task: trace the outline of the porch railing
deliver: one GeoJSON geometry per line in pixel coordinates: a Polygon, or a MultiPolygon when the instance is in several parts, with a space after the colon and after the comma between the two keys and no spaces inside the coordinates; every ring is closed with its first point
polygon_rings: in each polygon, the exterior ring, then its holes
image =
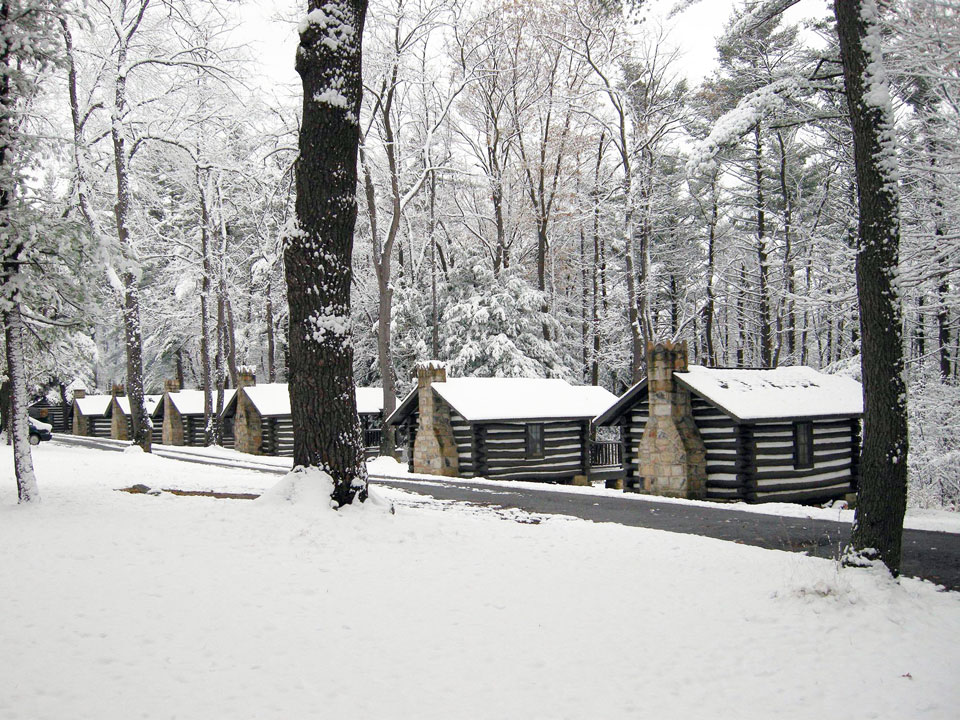
{"type": "Polygon", "coordinates": [[[592,467],[615,466],[621,465],[622,459],[622,450],[620,441],[597,441],[590,444],[590,463],[592,467]]]}

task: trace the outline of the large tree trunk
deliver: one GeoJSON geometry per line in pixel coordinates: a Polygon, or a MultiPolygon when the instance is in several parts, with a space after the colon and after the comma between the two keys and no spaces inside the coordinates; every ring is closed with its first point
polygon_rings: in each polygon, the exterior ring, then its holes
{"type": "Polygon", "coordinates": [[[361,43],[367,0],[309,0],[307,17],[301,31],[295,66],[303,82],[303,108],[296,176],[296,203],[297,231],[286,240],[284,254],[289,310],[289,386],[294,434],[294,465],[320,467],[330,474],[335,484],[332,499],[340,506],[365,497],[367,477],[363,456],[363,440],[356,408],[350,311],[351,261],[357,209],[356,197],[360,107],[362,94],[361,43]]]}
{"type": "Polygon", "coordinates": [[[892,110],[883,73],[877,3],[873,0],[835,0],[834,5],[853,137],[859,208],[859,239],[857,261],[857,283],[861,323],[861,357],[864,392],[864,437],[858,500],[848,561],[856,564],[860,558],[879,559],[896,575],[900,569],[903,520],[906,506],[908,437],[901,308],[893,281],[898,263],[899,237],[899,197],[892,110]]]}

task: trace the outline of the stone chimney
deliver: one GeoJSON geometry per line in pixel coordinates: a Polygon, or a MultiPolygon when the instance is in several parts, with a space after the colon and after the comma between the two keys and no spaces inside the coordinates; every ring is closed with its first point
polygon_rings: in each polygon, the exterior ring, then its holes
{"type": "Polygon", "coordinates": [[[644,491],[658,495],[688,498],[704,498],[706,483],[706,449],[694,420],[689,392],[674,381],[674,372],[688,370],[687,347],[685,342],[677,344],[665,342],[656,344],[648,343],[647,350],[649,416],[638,449],[639,469],[644,491]]]}
{"type": "Polygon", "coordinates": [[[116,397],[121,397],[125,395],[125,389],[123,384],[118,384],[114,383],[112,387],[112,391],[111,394],[116,397]]]}
{"type": "Polygon", "coordinates": [[[169,392],[174,393],[179,392],[180,388],[178,379],[174,378],[172,379],[165,379],[163,387],[165,393],[169,392]]]}
{"type": "Polygon", "coordinates": [[[414,472],[455,477],[459,475],[458,452],[451,423],[449,406],[439,397],[432,387],[433,383],[446,382],[446,366],[441,362],[432,360],[419,363],[417,369],[419,417],[413,452],[414,460],[414,472]]]}
{"type": "Polygon", "coordinates": [[[86,389],[73,389],[73,399],[81,399],[86,397],[86,389]]]}
{"type": "Polygon", "coordinates": [[[245,387],[251,387],[256,385],[256,381],[255,368],[252,366],[239,366],[237,370],[237,389],[245,387]]]}

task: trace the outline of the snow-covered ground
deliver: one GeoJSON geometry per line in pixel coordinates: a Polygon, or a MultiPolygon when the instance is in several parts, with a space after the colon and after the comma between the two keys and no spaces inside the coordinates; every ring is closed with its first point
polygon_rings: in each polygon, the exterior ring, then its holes
{"type": "Polygon", "coordinates": [[[0,545],[4,552],[0,584],[0,718],[412,718],[869,718],[954,718],[960,694],[955,672],[960,665],[960,596],[913,579],[895,582],[874,570],[840,570],[834,562],[698,537],[434,502],[393,490],[378,491],[397,511],[391,515],[382,504],[333,512],[317,492],[296,503],[137,495],[114,491],[134,483],[163,487],[257,490],[278,477],[141,455],[47,445],[34,449],[43,503],[35,507],[17,507],[8,447],[0,449],[0,545]]]}

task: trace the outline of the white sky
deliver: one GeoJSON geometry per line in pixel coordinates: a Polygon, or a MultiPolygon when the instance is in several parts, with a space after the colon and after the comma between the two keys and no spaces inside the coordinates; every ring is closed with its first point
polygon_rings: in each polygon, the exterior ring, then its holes
{"type": "MultiPolygon", "coordinates": [[[[293,20],[305,12],[306,0],[247,0],[241,7],[242,22],[237,32],[238,40],[248,44],[255,57],[262,60],[263,77],[255,79],[267,91],[273,90],[278,85],[299,85],[299,79],[294,69],[294,57],[297,41],[296,27],[293,20]]],[[[742,0],[702,0],[676,17],[667,19],[670,10],[678,0],[649,0],[647,12],[654,18],[662,18],[669,31],[668,42],[680,49],[684,73],[693,84],[699,83],[716,65],[715,43],[734,7],[742,0]]],[[[824,13],[828,7],[828,0],[802,0],[785,15],[790,22],[824,13]]]]}

